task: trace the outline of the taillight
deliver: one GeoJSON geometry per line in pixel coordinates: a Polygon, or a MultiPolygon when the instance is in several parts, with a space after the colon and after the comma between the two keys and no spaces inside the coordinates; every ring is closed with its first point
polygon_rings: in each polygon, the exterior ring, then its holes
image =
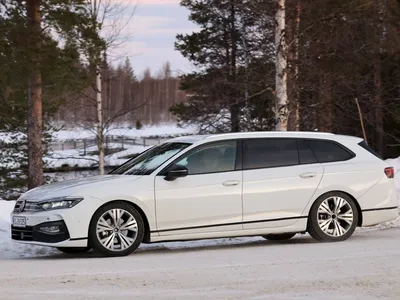
{"type": "Polygon", "coordinates": [[[394,178],[394,168],[392,167],[386,167],[384,171],[387,177],[390,178],[394,178]]]}

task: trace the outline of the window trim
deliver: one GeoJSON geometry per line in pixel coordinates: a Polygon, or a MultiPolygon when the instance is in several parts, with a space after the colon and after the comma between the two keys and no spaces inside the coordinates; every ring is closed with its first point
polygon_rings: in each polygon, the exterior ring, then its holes
{"type": "Polygon", "coordinates": [[[320,163],[317,158],[314,152],[311,148],[310,146],[304,138],[296,138],[297,142],[298,151],[299,155],[299,165],[304,166],[302,165],[307,165],[320,164],[320,163]],[[308,147],[316,161],[317,162],[307,163],[301,163],[300,154],[300,143],[301,141],[305,143],[308,147]]]}
{"type": "Polygon", "coordinates": [[[242,153],[242,170],[245,171],[256,170],[269,169],[280,168],[289,167],[300,166],[300,156],[298,144],[297,140],[300,138],[292,137],[260,137],[258,138],[245,138],[241,140],[243,140],[242,153]],[[248,140],[294,140],[296,143],[298,162],[297,164],[292,164],[275,166],[265,167],[249,168],[245,168],[244,165],[244,160],[245,154],[244,156],[245,148],[244,150],[245,141],[247,141],[248,140]]]}
{"type": "Polygon", "coordinates": [[[356,154],[348,148],[346,147],[342,144],[334,140],[327,139],[311,138],[303,138],[303,139],[309,146],[315,157],[316,157],[319,164],[335,163],[340,162],[345,162],[354,159],[356,156],[356,154]],[[307,142],[311,140],[312,141],[318,141],[329,142],[334,144],[338,146],[348,153],[351,156],[347,159],[343,160],[338,160],[326,162],[320,162],[317,155],[315,153],[311,146],[311,145],[307,142]]]}
{"type": "Polygon", "coordinates": [[[236,159],[235,166],[234,170],[230,171],[225,171],[213,172],[203,173],[188,175],[189,176],[207,175],[212,174],[217,174],[233,172],[242,171],[243,160],[242,149],[242,143],[240,139],[234,138],[235,139],[230,139],[214,141],[203,143],[198,145],[191,149],[186,152],[183,153],[166,166],[159,172],[155,175],[158,176],[166,176],[169,169],[170,168],[175,164],[180,161],[183,157],[187,156],[204,146],[223,143],[226,142],[236,142],[236,159]]]}

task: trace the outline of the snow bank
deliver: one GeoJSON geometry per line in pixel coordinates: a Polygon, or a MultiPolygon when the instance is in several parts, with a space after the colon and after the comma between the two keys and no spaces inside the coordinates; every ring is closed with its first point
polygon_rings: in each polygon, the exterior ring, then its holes
{"type": "Polygon", "coordinates": [[[10,234],[10,214],[14,208],[15,202],[13,201],[6,201],[0,200],[0,259],[6,258],[29,257],[33,256],[35,257],[40,256],[47,255],[54,252],[55,250],[51,248],[18,244],[11,241],[10,234]]]}

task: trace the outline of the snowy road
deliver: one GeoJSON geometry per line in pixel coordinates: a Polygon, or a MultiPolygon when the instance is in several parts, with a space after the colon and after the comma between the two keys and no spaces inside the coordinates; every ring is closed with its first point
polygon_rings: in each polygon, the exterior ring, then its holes
{"type": "Polygon", "coordinates": [[[279,244],[266,241],[260,238],[225,240],[225,245],[215,241],[206,243],[202,242],[153,245],[141,247],[134,255],[122,258],[97,258],[90,253],[84,256],[72,258],[59,253],[37,258],[0,259],[0,299],[108,299],[181,299],[316,299],[320,300],[363,299],[400,299],[400,227],[387,229],[358,231],[349,241],[332,244],[322,244],[314,243],[309,236],[299,236],[288,242],[279,244]]]}

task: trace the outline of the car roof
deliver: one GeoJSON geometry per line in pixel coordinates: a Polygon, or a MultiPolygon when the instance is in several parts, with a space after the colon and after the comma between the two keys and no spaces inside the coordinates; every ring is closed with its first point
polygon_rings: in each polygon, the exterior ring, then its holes
{"type": "Polygon", "coordinates": [[[322,132],[295,131],[294,131],[264,131],[260,132],[246,132],[232,133],[212,134],[198,135],[182,136],[171,140],[168,142],[174,142],[195,143],[203,141],[214,141],[232,139],[259,138],[300,138],[312,138],[332,140],[338,141],[351,140],[349,139],[355,140],[362,141],[362,139],[358,137],[322,132]]]}

